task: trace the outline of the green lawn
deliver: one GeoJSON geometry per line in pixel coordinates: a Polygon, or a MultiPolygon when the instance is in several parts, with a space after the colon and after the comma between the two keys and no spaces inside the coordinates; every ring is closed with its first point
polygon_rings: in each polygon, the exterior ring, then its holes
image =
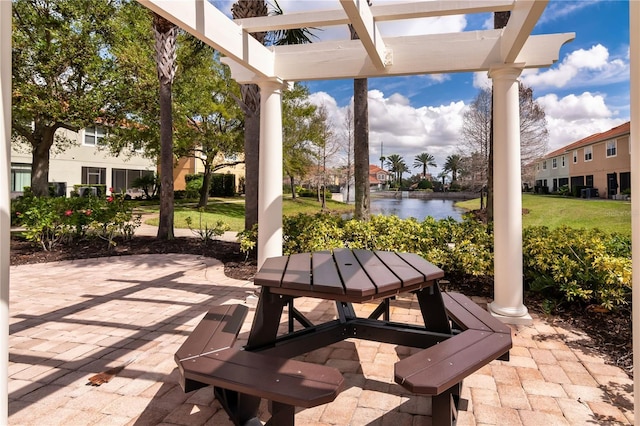
{"type": "MultiPolygon", "coordinates": [[[[523,194],[523,208],[526,212],[523,216],[523,226],[546,226],[550,228],[555,228],[565,225],[575,228],[597,228],[609,232],[617,232],[627,235],[631,234],[631,202],[595,199],[585,199],[545,195],[523,194]]],[[[471,210],[479,208],[479,199],[456,203],[457,206],[471,210]]]]}
{"type": "MultiPolygon", "coordinates": [[[[210,228],[219,220],[227,223],[232,231],[238,232],[244,230],[244,198],[210,198],[207,207],[201,211],[195,208],[196,202],[175,204],[174,209],[174,228],[188,228],[186,217],[191,217],[193,229],[202,229],[206,226],[210,228]]],[[[285,195],[283,201],[283,215],[289,216],[301,213],[313,214],[321,211],[321,204],[314,198],[298,198],[294,201],[291,197],[285,195]]],[[[353,212],[353,206],[327,200],[327,207],[328,211],[339,213],[348,213],[353,212]]],[[[145,213],[158,214],[158,206],[146,206],[140,209],[145,213]]],[[[145,220],[146,223],[157,226],[159,221],[157,217],[145,220]]]]}

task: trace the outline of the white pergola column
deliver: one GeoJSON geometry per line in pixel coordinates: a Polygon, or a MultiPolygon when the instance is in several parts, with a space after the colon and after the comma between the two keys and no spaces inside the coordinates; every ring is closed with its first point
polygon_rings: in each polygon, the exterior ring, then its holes
{"type": "Polygon", "coordinates": [[[2,114],[0,118],[0,144],[2,148],[0,152],[0,201],[0,424],[8,424],[8,355],[9,325],[10,249],[10,157],[11,135],[11,99],[12,59],[11,44],[12,22],[12,1],[0,1],[0,110],[2,114]]]}
{"type": "Polygon", "coordinates": [[[489,307],[492,313],[506,322],[515,323],[527,323],[532,321],[523,302],[522,214],[520,135],[519,92],[518,78],[523,68],[515,64],[506,66],[492,67],[489,72],[493,85],[493,152],[494,228],[494,300],[489,307]]]}
{"type": "Polygon", "coordinates": [[[257,268],[261,267],[267,258],[282,255],[282,180],[283,172],[282,133],[282,110],[281,101],[282,81],[274,80],[259,82],[261,100],[260,125],[260,142],[258,200],[258,223],[257,268]]]}
{"type": "MultiPolygon", "coordinates": [[[[640,1],[629,1],[630,23],[630,112],[631,132],[630,136],[631,154],[630,160],[632,165],[631,186],[632,193],[631,202],[632,246],[632,282],[640,283],[640,170],[633,166],[640,164],[640,1]]],[[[640,291],[637,286],[632,289],[633,359],[634,371],[639,371],[635,367],[640,366],[640,291]]],[[[640,409],[640,374],[635,373],[634,378],[634,413],[640,409]]]]}

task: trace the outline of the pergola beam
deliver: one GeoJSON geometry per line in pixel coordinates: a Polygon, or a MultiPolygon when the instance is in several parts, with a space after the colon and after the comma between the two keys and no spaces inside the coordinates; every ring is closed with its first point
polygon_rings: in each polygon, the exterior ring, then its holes
{"type": "Polygon", "coordinates": [[[357,34],[369,57],[374,66],[378,69],[384,69],[386,65],[389,65],[390,61],[387,57],[385,45],[370,9],[366,1],[352,0],[339,0],[350,21],[353,28],[357,34]]]}
{"type": "MultiPolygon", "coordinates": [[[[473,32],[390,38],[385,39],[387,48],[393,51],[394,63],[381,70],[374,65],[359,41],[339,41],[315,43],[310,45],[275,46],[275,73],[282,79],[288,81],[364,78],[418,74],[485,71],[492,65],[502,63],[500,56],[500,38],[501,30],[486,30],[473,32]]],[[[560,34],[531,36],[523,47],[522,52],[517,58],[517,62],[525,63],[525,68],[547,67],[557,61],[560,47],[575,37],[575,33],[562,33],[560,34]]],[[[258,77],[249,72],[239,70],[245,66],[232,65],[233,77],[240,82],[256,81],[258,77]]],[[[225,63],[238,62],[225,59],[225,63]]]]}
{"type": "Polygon", "coordinates": [[[175,24],[230,58],[244,63],[253,72],[265,78],[274,78],[274,54],[251,36],[214,6],[207,1],[199,0],[137,0],[142,4],[154,12],[175,24]]]}
{"type": "MultiPolygon", "coordinates": [[[[374,5],[369,8],[376,22],[390,21],[404,19],[426,18],[452,15],[508,11],[514,9],[514,0],[436,0],[438,1],[422,2],[396,3],[385,5],[374,5]]],[[[349,18],[343,9],[335,9],[331,10],[321,10],[310,12],[297,12],[274,16],[239,19],[233,21],[242,26],[244,30],[251,33],[265,31],[282,30],[343,25],[349,25],[349,18]]]]}
{"type": "Polygon", "coordinates": [[[503,33],[501,45],[501,62],[508,63],[514,63],[520,52],[526,42],[539,18],[542,14],[549,0],[520,0],[516,2],[503,33]]]}

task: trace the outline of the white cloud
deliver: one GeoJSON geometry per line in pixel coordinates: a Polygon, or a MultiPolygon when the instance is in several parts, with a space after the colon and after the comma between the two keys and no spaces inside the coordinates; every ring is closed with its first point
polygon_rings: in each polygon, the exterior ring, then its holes
{"type": "MultiPolygon", "coordinates": [[[[452,102],[448,105],[413,107],[406,96],[396,93],[386,96],[381,90],[369,90],[369,96],[370,160],[371,164],[379,164],[381,142],[384,155],[397,154],[403,157],[408,166],[412,168],[414,157],[424,151],[434,155],[438,167],[431,172],[441,168],[447,156],[457,152],[459,143],[458,139],[462,122],[462,117],[465,106],[464,101],[452,102]]],[[[344,131],[344,115],[346,107],[339,108],[331,96],[323,92],[317,92],[310,96],[311,102],[317,105],[324,105],[333,121],[335,131],[338,135],[344,131]]],[[[417,170],[410,169],[413,175],[417,170]]]]}
{"type": "Polygon", "coordinates": [[[607,104],[604,96],[585,92],[579,95],[571,94],[561,98],[554,94],[550,94],[537,98],[537,102],[544,108],[546,114],[549,133],[549,150],[553,151],[592,134],[607,130],[623,123],[627,120],[615,116],[607,104]]]}
{"type": "Polygon", "coordinates": [[[523,74],[521,79],[524,84],[535,89],[579,87],[592,85],[595,80],[601,85],[629,80],[629,63],[619,58],[611,58],[608,49],[599,43],[587,50],[582,49],[576,50],[567,55],[559,65],[545,71],[537,70],[529,70],[523,74]]]}

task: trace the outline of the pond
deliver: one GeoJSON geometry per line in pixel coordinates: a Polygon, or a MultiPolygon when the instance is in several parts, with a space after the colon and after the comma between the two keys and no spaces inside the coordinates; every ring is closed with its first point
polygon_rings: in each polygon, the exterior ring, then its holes
{"type": "Polygon", "coordinates": [[[371,198],[371,214],[395,215],[403,219],[412,217],[420,221],[424,220],[425,217],[430,216],[436,219],[443,219],[450,217],[458,221],[462,221],[462,216],[467,210],[454,206],[456,200],[440,199],[395,198],[371,198]]]}

